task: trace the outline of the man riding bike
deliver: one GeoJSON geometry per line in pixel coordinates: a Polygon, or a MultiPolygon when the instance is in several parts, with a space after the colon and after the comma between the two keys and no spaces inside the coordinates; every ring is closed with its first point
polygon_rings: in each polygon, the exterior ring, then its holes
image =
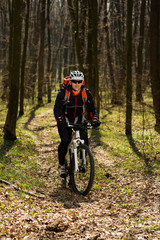
{"type": "MultiPolygon", "coordinates": [[[[90,91],[84,87],[84,76],[82,72],[78,71],[74,71],[70,73],[70,77],[69,84],[60,89],[55,102],[54,110],[54,114],[57,121],[57,125],[59,134],[61,141],[58,148],[58,154],[59,164],[58,168],[60,177],[65,178],[66,176],[65,161],[65,157],[67,152],[68,146],[71,140],[72,136],[72,129],[67,127],[68,123],[72,124],[73,123],[80,123],[84,121],[84,108],[85,106],[94,126],[98,127],[100,124],[94,103],[92,95],[90,91]]],[[[80,136],[85,142],[88,146],[88,137],[87,130],[85,131],[80,130],[80,136]]]]}

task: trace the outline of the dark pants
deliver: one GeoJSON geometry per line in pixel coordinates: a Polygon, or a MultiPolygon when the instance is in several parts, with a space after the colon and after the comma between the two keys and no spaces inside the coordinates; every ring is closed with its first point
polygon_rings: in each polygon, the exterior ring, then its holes
{"type": "MultiPolygon", "coordinates": [[[[63,165],[64,163],[65,165],[65,158],[68,148],[69,145],[71,141],[72,137],[72,129],[67,127],[63,128],[58,127],[58,131],[61,139],[61,142],[58,148],[58,154],[59,164],[63,165]]],[[[86,131],[84,130],[80,130],[80,135],[81,139],[83,139],[88,146],[88,138],[87,129],[86,131]]]]}

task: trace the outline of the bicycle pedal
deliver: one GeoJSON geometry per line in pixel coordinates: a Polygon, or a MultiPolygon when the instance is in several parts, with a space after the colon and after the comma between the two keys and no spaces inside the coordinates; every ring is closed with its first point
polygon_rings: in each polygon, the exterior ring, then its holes
{"type": "Polygon", "coordinates": [[[79,166],[79,172],[85,173],[87,170],[86,168],[81,166],[80,168],[79,166]]]}

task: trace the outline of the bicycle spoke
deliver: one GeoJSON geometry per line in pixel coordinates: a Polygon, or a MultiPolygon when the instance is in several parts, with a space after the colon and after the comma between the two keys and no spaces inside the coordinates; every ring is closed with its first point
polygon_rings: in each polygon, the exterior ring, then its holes
{"type": "Polygon", "coordinates": [[[88,147],[89,146],[84,145],[80,145],[77,150],[78,164],[79,170],[78,172],[74,172],[74,174],[72,178],[73,188],[73,190],[77,193],[85,195],[89,192],[91,188],[93,183],[94,173],[94,161],[91,153],[88,147]],[[84,159],[82,159],[83,153],[82,155],[82,150],[86,150],[85,151],[86,164],[84,166],[84,159]]]}

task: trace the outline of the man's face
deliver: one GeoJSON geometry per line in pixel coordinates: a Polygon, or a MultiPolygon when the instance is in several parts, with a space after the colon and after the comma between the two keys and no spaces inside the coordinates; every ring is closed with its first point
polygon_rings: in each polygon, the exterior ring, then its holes
{"type": "Polygon", "coordinates": [[[78,80],[74,79],[76,80],[71,80],[71,85],[73,89],[75,92],[79,92],[81,88],[83,80],[78,80]]]}

